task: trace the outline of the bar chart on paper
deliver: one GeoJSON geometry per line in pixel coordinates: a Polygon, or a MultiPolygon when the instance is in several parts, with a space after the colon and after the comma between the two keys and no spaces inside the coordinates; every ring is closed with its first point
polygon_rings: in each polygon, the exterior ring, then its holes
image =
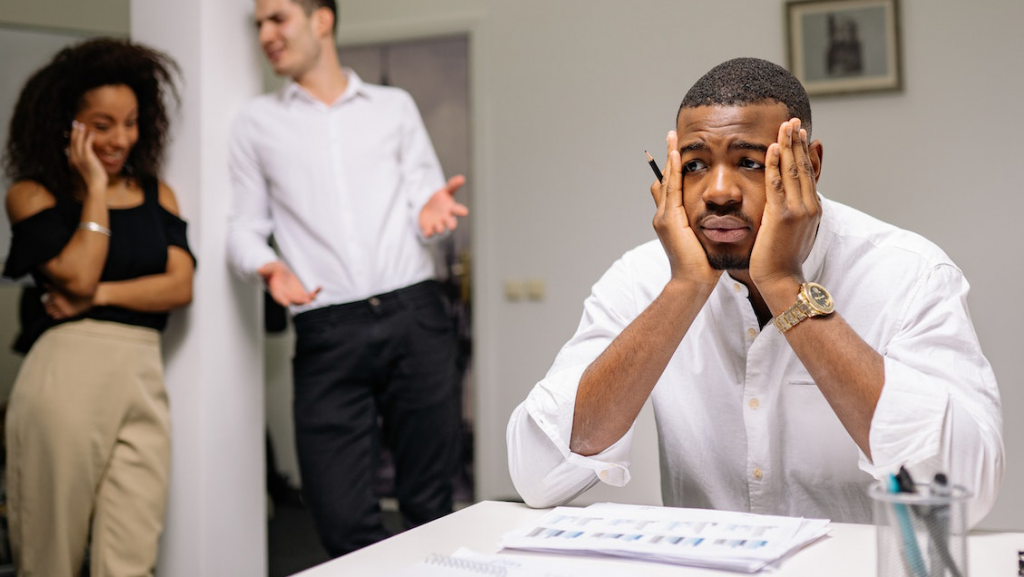
{"type": "Polygon", "coordinates": [[[617,556],[693,566],[751,572],[759,571],[828,533],[829,520],[770,516],[722,511],[610,504],[604,503],[583,508],[557,507],[532,525],[506,534],[501,545],[509,549],[617,556]]]}

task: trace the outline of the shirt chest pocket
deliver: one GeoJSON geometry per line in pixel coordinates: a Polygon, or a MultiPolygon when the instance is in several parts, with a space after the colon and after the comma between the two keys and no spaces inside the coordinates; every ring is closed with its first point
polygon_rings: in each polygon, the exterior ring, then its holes
{"type": "Polygon", "coordinates": [[[782,442],[787,448],[785,452],[798,462],[791,464],[791,471],[814,471],[817,478],[833,476],[842,477],[856,471],[859,455],[856,445],[817,385],[802,366],[797,370],[787,371],[780,391],[779,408],[779,420],[782,431],[782,442]]]}

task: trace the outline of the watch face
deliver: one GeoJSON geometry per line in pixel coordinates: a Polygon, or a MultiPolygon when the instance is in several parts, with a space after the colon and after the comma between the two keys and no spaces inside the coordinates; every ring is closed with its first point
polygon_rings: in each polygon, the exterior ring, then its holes
{"type": "Polygon", "coordinates": [[[807,283],[806,292],[812,306],[816,309],[819,314],[829,314],[833,312],[834,308],[834,303],[828,291],[821,286],[815,283],[807,283]]]}

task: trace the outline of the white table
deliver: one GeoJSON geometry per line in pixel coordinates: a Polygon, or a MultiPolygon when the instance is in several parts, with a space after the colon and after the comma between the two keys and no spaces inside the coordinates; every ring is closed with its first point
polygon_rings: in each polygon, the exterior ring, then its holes
{"type": "MultiPolygon", "coordinates": [[[[530,524],[548,511],[543,509],[531,509],[521,504],[484,501],[422,526],[405,532],[376,544],[302,572],[294,577],[378,577],[419,562],[431,554],[450,554],[460,547],[466,547],[481,553],[492,554],[499,552],[499,541],[506,532],[530,524]]],[[[832,523],[830,536],[811,545],[783,562],[777,577],[868,577],[876,574],[875,531],[872,525],[832,523]]],[[[1024,533],[972,533],[969,539],[968,561],[970,577],[1015,577],[1017,573],[1017,552],[1024,549],[1024,533]]],[[[743,574],[646,562],[592,557],[573,556],[570,560],[580,566],[584,575],[587,567],[610,569],[620,576],[671,577],[741,575],[743,574]]],[[[500,554],[556,558],[566,561],[566,556],[509,551],[500,554]]]]}

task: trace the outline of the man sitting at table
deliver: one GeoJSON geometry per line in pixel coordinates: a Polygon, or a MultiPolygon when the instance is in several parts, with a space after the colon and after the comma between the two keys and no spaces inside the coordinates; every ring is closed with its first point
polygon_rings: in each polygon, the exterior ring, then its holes
{"type": "Polygon", "coordinates": [[[544,507],[568,502],[600,480],[616,487],[628,483],[633,423],[649,396],[652,400],[659,437],[663,504],[825,518],[843,522],[870,522],[869,484],[904,465],[922,482],[941,471],[973,492],[968,521],[973,525],[992,508],[1004,466],[999,390],[980,347],[965,303],[970,285],[946,254],[931,242],[817,194],[823,155],[822,142],[811,140],[811,110],[805,89],[786,69],[762,60],[742,57],[714,67],[688,91],[679,109],[675,131],[668,133],[668,155],[663,181],[652,184],[657,239],[628,252],[594,285],[577,332],[560,352],[547,375],[512,414],[507,433],[510,473],[517,489],[529,506],[544,507]]]}

